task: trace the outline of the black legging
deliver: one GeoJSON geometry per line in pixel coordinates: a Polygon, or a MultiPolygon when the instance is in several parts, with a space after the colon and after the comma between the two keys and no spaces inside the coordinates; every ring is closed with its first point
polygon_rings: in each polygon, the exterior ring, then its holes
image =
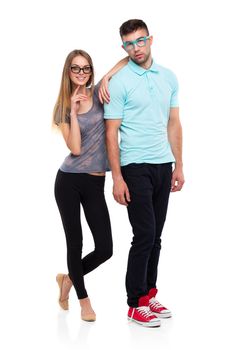
{"type": "Polygon", "coordinates": [[[83,276],[93,270],[102,263],[112,256],[112,240],[110,220],[104,194],[104,190],[105,176],[97,176],[84,173],[67,173],[59,170],[56,177],[55,186],[55,197],[60,213],[65,233],[67,246],[67,261],[69,276],[72,281],[79,300],[88,296],[85,287],[83,276]],[[95,247],[94,251],[82,258],[82,244],[83,238],[80,217],[80,203],[84,210],[85,216],[93,236],[95,247]]]}

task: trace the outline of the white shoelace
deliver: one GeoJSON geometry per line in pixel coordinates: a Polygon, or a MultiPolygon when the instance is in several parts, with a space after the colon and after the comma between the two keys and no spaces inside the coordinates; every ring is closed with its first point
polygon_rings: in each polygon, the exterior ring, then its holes
{"type": "Polygon", "coordinates": [[[164,306],[158,302],[153,296],[149,301],[149,302],[154,309],[158,309],[159,308],[164,306]]]}
{"type": "MultiPolygon", "coordinates": [[[[137,307],[136,309],[143,317],[147,318],[153,315],[153,314],[150,309],[149,306],[143,306],[141,307],[137,307]]],[[[133,315],[135,310],[134,308],[132,314],[131,318],[133,318],[133,315]]]]}

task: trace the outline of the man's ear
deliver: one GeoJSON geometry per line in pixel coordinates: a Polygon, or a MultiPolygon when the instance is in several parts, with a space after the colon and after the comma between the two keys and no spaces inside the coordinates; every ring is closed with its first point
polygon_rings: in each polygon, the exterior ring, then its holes
{"type": "Polygon", "coordinates": [[[153,36],[150,36],[149,41],[150,39],[150,45],[152,45],[153,41],[153,36]]]}

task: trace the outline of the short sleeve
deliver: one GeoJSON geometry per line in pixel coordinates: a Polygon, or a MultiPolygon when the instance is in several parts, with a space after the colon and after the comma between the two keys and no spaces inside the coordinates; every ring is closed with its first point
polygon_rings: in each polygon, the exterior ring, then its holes
{"type": "Polygon", "coordinates": [[[107,103],[104,104],[104,119],[122,119],[124,115],[124,109],[126,97],[126,90],[124,85],[121,80],[116,78],[116,76],[113,76],[109,83],[110,101],[107,105],[107,103]]]}
{"type": "MultiPolygon", "coordinates": [[[[54,123],[58,126],[60,125],[62,121],[61,118],[61,111],[60,106],[56,111],[54,118],[54,123]]],[[[70,117],[71,116],[67,115],[65,117],[65,123],[71,124],[70,123],[70,117]]]]}
{"type": "Polygon", "coordinates": [[[179,89],[178,81],[175,75],[173,73],[172,75],[172,91],[170,103],[170,107],[179,107],[178,93],[179,89]]]}

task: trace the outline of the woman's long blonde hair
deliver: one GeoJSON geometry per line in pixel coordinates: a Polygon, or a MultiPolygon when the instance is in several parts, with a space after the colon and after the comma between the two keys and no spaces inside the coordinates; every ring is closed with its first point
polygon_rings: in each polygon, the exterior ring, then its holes
{"type": "Polygon", "coordinates": [[[70,112],[70,101],[73,90],[73,86],[69,76],[69,72],[72,61],[74,57],[78,56],[82,56],[87,59],[88,63],[92,68],[92,73],[88,81],[86,86],[90,88],[92,94],[94,89],[94,74],[93,63],[91,58],[89,54],[83,50],[74,50],[70,52],[66,59],[63,70],[60,88],[59,94],[54,108],[53,114],[52,125],[55,126],[66,121],[66,117],[70,112]]]}

